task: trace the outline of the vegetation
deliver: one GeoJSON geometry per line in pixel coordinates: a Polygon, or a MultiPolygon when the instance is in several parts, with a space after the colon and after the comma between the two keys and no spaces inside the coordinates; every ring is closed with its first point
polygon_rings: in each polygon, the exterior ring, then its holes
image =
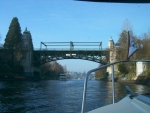
{"type": "Polygon", "coordinates": [[[11,50],[15,49],[19,49],[19,48],[21,41],[22,36],[21,31],[20,25],[18,21],[18,18],[16,17],[14,17],[11,22],[10,27],[9,25],[9,30],[7,34],[5,39],[4,48],[11,49],[11,50]]]}
{"type": "Polygon", "coordinates": [[[16,17],[14,17],[11,22],[9,28],[8,32],[5,39],[4,48],[6,50],[0,50],[2,51],[1,58],[2,62],[3,62],[0,67],[1,67],[0,72],[3,73],[15,73],[19,74],[23,72],[23,69],[21,65],[20,64],[22,55],[21,46],[21,39],[22,37],[20,25],[18,21],[18,18],[16,17]]]}
{"type": "MultiPolygon", "coordinates": [[[[134,34],[130,35],[134,37],[133,38],[139,49],[130,59],[133,60],[131,59],[139,60],[144,59],[142,60],[147,60],[149,59],[150,51],[149,53],[150,45],[150,33],[147,34],[146,32],[143,36],[139,37],[132,35],[134,34]]],[[[115,59],[119,60],[123,60],[126,59],[127,51],[126,52],[127,48],[125,45],[128,45],[127,41],[124,40],[128,39],[123,36],[125,35],[121,35],[127,33],[125,32],[127,31],[124,31],[122,32],[118,42],[117,45],[118,49],[117,47],[117,58],[115,59]],[[125,47],[126,49],[125,51],[124,49],[125,47]],[[122,47],[123,45],[123,48],[122,47]]],[[[121,74],[128,74],[135,73],[136,69],[136,67],[135,63],[131,62],[133,63],[122,63],[118,64],[118,70],[120,73],[121,74]]],[[[150,71],[149,69],[150,69],[150,68],[147,68],[146,72],[147,71],[150,71]]],[[[149,67],[150,64],[147,64],[147,67],[149,67]]],[[[149,76],[150,76],[150,75],[146,75],[149,76]]]]}
{"type": "Polygon", "coordinates": [[[95,78],[98,80],[102,79],[106,80],[108,76],[108,73],[106,72],[106,68],[102,68],[102,69],[95,72],[95,78]]]}
{"type": "Polygon", "coordinates": [[[118,66],[118,71],[123,74],[127,74],[128,73],[128,69],[127,71],[125,63],[119,63],[118,66]]]}
{"type": "Polygon", "coordinates": [[[63,67],[59,64],[57,62],[53,61],[54,62],[44,64],[43,66],[42,64],[41,73],[42,71],[41,75],[43,79],[58,79],[60,75],[60,73],[64,73],[64,71],[63,67]]]}

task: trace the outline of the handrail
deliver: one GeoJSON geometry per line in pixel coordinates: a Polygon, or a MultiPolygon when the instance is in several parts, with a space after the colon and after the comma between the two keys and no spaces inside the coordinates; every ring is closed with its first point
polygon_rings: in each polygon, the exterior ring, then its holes
{"type": "Polygon", "coordinates": [[[126,90],[130,93],[130,97],[131,99],[137,95],[131,90],[129,86],[126,85],[126,90]]]}
{"type": "MultiPolygon", "coordinates": [[[[89,78],[90,73],[94,72],[105,67],[112,65],[112,68],[114,68],[113,65],[121,62],[150,62],[150,60],[119,60],[121,61],[117,61],[109,64],[103,65],[99,67],[88,71],[85,76],[84,84],[83,95],[82,106],[81,113],[84,113],[85,107],[86,94],[87,86],[88,76],[89,78]]],[[[112,85],[113,90],[112,88],[113,94],[113,102],[114,102],[114,80],[112,77],[112,83],[113,87],[112,85]]],[[[111,75],[114,75],[114,71],[113,74],[111,75]]]]}

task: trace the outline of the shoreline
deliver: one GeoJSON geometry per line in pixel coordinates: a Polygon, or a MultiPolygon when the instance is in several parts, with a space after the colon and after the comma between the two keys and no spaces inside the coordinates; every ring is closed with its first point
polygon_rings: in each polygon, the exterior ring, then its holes
{"type": "Polygon", "coordinates": [[[150,78],[148,78],[145,76],[140,76],[135,80],[118,80],[117,82],[127,83],[136,84],[146,85],[150,86],[150,78]]]}
{"type": "MultiPolygon", "coordinates": [[[[120,78],[114,78],[114,82],[126,83],[135,84],[146,85],[150,86],[150,78],[148,78],[145,76],[141,76],[139,77],[135,80],[123,80],[120,78]]],[[[101,81],[112,81],[111,78],[100,78],[102,79],[98,79],[101,81]]]]}

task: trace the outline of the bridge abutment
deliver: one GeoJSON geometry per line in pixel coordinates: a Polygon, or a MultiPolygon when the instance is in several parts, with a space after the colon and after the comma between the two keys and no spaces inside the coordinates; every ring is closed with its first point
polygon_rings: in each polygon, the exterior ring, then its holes
{"type": "Polygon", "coordinates": [[[38,69],[34,67],[33,66],[33,48],[32,37],[30,31],[27,30],[27,27],[23,33],[22,40],[22,44],[24,52],[24,56],[21,65],[22,63],[22,65],[24,69],[23,75],[26,76],[31,76],[29,77],[34,76],[35,72],[40,72],[40,69],[38,69]]]}
{"type": "MultiPolygon", "coordinates": [[[[116,49],[114,43],[114,41],[111,36],[108,42],[109,56],[109,63],[117,62],[116,61],[116,49]]],[[[112,67],[107,67],[107,71],[109,74],[110,77],[112,74],[112,67]]],[[[116,72],[118,70],[117,65],[114,65],[114,71],[116,72]]]]}

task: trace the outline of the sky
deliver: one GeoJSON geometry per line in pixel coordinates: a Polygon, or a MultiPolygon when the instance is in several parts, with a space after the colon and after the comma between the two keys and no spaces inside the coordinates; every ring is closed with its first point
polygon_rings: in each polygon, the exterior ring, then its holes
{"type": "MultiPolygon", "coordinates": [[[[108,41],[111,36],[115,43],[118,41],[119,37],[124,25],[125,21],[128,20],[132,29],[134,35],[140,36],[149,31],[150,31],[150,4],[137,4],[131,3],[133,4],[124,3],[126,4],[118,3],[103,3],[87,2],[71,0],[0,0],[0,9],[1,7],[0,14],[0,43],[4,43],[5,38],[9,28],[9,26],[13,17],[17,17],[19,21],[21,27],[22,33],[26,28],[31,32],[34,48],[40,48],[40,42],[71,42],[69,41],[78,42],[102,42],[102,47],[106,49],[108,45],[108,41]]],[[[82,72],[87,71],[91,69],[95,68],[100,64],[89,61],[81,60],[61,60],[57,62],[63,65],[65,65],[69,71],[76,71],[82,72]]]]}

